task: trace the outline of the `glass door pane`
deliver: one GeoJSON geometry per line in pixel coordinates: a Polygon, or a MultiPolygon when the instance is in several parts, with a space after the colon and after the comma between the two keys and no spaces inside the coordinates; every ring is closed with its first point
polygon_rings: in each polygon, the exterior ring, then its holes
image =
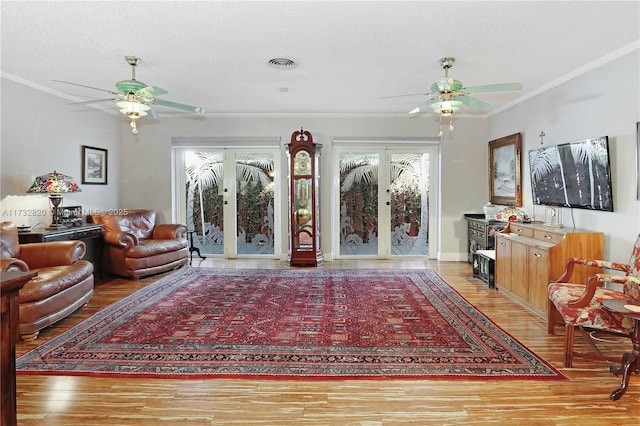
{"type": "Polygon", "coordinates": [[[340,256],[359,255],[378,255],[378,176],[379,154],[375,152],[356,152],[352,153],[339,153],[340,186],[340,256]]]}
{"type": "Polygon", "coordinates": [[[185,151],[184,156],[186,179],[185,189],[186,201],[186,225],[189,230],[196,230],[193,240],[194,246],[200,249],[201,254],[223,254],[224,250],[223,225],[224,221],[223,214],[223,187],[224,155],[222,151],[185,151]]]}
{"type": "Polygon", "coordinates": [[[390,186],[391,252],[391,256],[408,255],[429,255],[428,241],[429,237],[429,185],[430,159],[428,153],[391,153],[389,157],[390,163],[390,186]]]}
{"type": "Polygon", "coordinates": [[[274,196],[274,156],[270,153],[237,153],[235,157],[236,179],[236,212],[237,228],[236,249],[237,254],[263,254],[274,255],[274,207],[275,203],[274,196]]]}

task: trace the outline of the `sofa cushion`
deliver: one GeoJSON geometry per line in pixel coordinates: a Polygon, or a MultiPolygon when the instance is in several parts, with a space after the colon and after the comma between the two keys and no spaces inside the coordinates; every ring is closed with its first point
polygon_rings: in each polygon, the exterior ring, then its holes
{"type": "Polygon", "coordinates": [[[94,215],[94,222],[98,223],[102,223],[105,231],[114,231],[130,233],[134,235],[139,239],[146,239],[151,238],[155,222],[156,215],[154,211],[148,210],[130,210],[125,214],[121,215],[109,214],[94,215]]]}
{"type": "Polygon", "coordinates": [[[57,266],[31,270],[39,274],[23,286],[19,293],[20,303],[26,303],[45,299],[68,288],[72,287],[93,274],[93,265],[89,262],[85,260],[80,260],[71,265],[57,266]]]}
{"type": "Polygon", "coordinates": [[[188,246],[187,242],[184,238],[180,240],[143,240],[139,241],[139,245],[134,246],[128,249],[126,253],[126,257],[140,258],[153,256],[179,250],[188,246]]]}

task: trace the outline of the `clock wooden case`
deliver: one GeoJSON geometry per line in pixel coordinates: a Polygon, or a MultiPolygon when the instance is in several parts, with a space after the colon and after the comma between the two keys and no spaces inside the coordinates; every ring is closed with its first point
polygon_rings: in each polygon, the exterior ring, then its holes
{"type": "Polygon", "coordinates": [[[289,192],[289,222],[290,236],[287,264],[291,266],[319,266],[323,264],[323,256],[320,245],[320,152],[323,145],[314,143],[311,133],[302,129],[293,133],[289,144],[287,145],[289,192]]]}

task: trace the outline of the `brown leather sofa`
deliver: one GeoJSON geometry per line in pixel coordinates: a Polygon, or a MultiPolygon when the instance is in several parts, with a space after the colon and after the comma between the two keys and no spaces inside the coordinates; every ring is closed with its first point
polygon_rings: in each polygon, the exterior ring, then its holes
{"type": "Polygon", "coordinates": [[[155,274],[177,268],[187,264],[189,251],[186,236],[187,227],[179,224],[155,224],[156,216],[155,212],[151,210],[127,210],[120,214],[105,213],[89,215],[87,221],[103,225],[103,235],[104,239],[102,265],[102,270],[115,275],[137,279],[143,276],[155,274]]]}
{"type": "Polygon", "coordinates": [[[40,330],[66,317],[88,302],[92,296],[94,287],[93,265],[88,261],[82,259],[86,251],[86,244],[81,241],[62,241],[26,244],[20,245],[16,226],[10,222],[1,222],[0,227],[0,249],[2,271],[33,271],[39,273],[19,291],[19,332],[22,340],[33,340],[37,338],[40,330]]]}

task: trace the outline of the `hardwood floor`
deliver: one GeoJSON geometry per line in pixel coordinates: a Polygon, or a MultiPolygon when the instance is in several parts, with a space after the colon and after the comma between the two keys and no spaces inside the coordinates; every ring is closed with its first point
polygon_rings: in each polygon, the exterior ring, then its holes
{"type": "MultiPolygon", "coordinates": [[[[410,424],[430,425],[473,424],[580,425],[640,425],[640,376],[632,375],[628,391],[618,402],[609,401],[609,393],[619,386],[620,379],[608,373],[609,364],[576,360],[572,369],[562,369],[563,329],[558,327],[554,336],[547,335],[545,323],[472,276],[470,264],[458,262],[411,261],[327,261],[322,268],[432,268],[468,300],[512,335],[563,372],[570,379],[566,381],[544,381],[380,380],[344,380],[326,381],[213,379],[207,380],[131,379],[70,376],[17,376],[18,420],[20,425],[221,425],[228,424],[299,425],[387,425],[410,424]]],[[[50,328],[43,330],[36,342],[18,342],[17,352],[19,356],[57,335],[105,307],[162,277],[162,275],[135,281],[111,278],[96,284],[94,296],[87,306],[50,328]]],[[[276,261],[232,260],[194,260],[194,266],[244,268],[287,268],[284,263],[276,261]]],[[[630,351],[630,342],[610,345],[619,351],[630,351]]]]}

